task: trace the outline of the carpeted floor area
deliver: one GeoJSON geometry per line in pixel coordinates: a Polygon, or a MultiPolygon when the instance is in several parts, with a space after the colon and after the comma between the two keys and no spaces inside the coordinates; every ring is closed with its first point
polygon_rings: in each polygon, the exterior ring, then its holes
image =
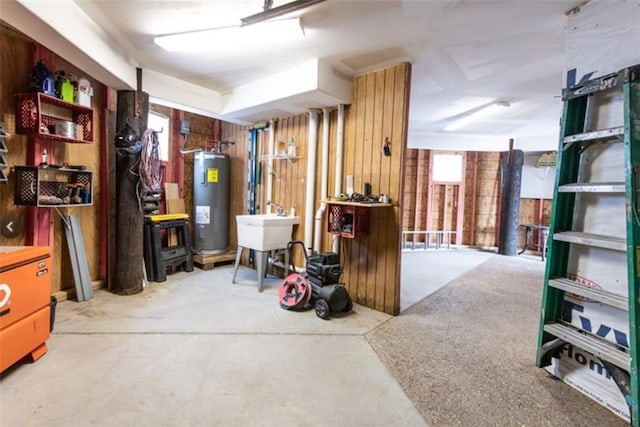
{"type": "Polygon", "coordinates": [[[437,426],[624,426],[628,424],[606,409],[535,366],[538,319],[544,263],[522,257],[495,256],[442,288],[369,333],[367,339],[430,425],[437,426]]]}

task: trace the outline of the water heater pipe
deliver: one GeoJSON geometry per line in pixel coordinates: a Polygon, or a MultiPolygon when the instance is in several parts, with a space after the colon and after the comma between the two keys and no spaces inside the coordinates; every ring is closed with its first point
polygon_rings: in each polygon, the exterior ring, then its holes
{"type": "Polygon", "coordinates": [[[315,219],[314,242],[313,250],[317,252],[321,252],[321,246],[322,226],[324,213],[326,209],[326,205],[325,201],[328,195],[328,169],[329,147],[329,129],[330,109],[326,107],[322,108],[323,116],[323,136],[322,143],[321,176],[321,190],[320,195],[321,203],[319,208],[316,212],[315,219]]]}
{"type": "MultiPolygon", "coordinates": [[[[344,105],[339,103],[338,108],[337,130],[336,141],[336,161],[335,178],[334,195],[340,195],[342,191],[343,156],[344,148],[344,105]]],[[[333,240],[332,251],[339,254],[340,241],[340,237],[336,236],[333,240]]]]}
{"type": "Polygon", "coordinates": [[[304,244],[308,254],[312,254],[313,230],[313,222],[314,218],[312,214],[313,213],[315,194],[314,195],[315,185],[316,162],[318,123],[318,110],[311,110],[309,113],[309,131],[307,151],[306,193],[305,208],[304,244]]]}
{"type": "MultiPolygon", "coordinates": [[[[273,170],[273,159],[275,148],[275,120],[271,119],[268,126],[269,134],[268,146],[267,175],[267,180],[266,193],[265,200],[268,201],[272,200],[273,170]]],[[[268,214],[272,213],[271,205],[267,203],[266,206],[266,213],[268,214]]]]}

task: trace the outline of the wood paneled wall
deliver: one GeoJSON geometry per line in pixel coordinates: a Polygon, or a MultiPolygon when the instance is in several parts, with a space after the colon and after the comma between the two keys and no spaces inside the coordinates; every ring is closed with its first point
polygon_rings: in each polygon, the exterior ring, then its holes
{"type": "MultiPolygon", "coordinates": [[[[231,162],[230,213],[230,226],[229,233],[230,247],[235,250],[237,247],[237,229],[235,216],[239,214],[247,214],[246,196],[247,192],[247,172],[249,127],[223,122],[222,122],[220,138],[223,141],[231,141],[235,142],[225,150],[230,156],[231,162]]],[[[246,263],[247,258],[246,253],[243,262],[246,263]]]]}
{"type": "MultiPolygon", "coordinates": [[[[6,142],[8,152],[4,156],[10,167],[27,164],[27,136],[15,135],[15,105],[14,94],[23,92],[28,88],[29,78],[29,59],[31,51],[31,42],[7,27],[0,25],[0,73],[0,121],[4,122],[6,128],[11,137],[6,142]]],[[[3,218],[10,217],[19,218],[24,227],[26,216],[26,207],[14,205],[14,176],[8,169],[4,169],[9,176],[9,183],[0,184],[0,208],[3,218]]],[[[23,231],[15,237],[9,238],[0,233],[0,246],[20,246],[25,244],[25,235],[23,231]]]]}
{"type": "MultiPolygon", "coordinates": [[[[55,62],[53,71],[61,70],[79,76],[88,77],[94,89],[92,104],[94,111],[94,141],[90,144],[75,144],[55,143],[53,157],[58,165],[65,161],[70,164],[83,165],[93,172],[93,205],[73,208],[60,208],[62,215],[77,215],[81,225],[91,281],[98,281],[100,273],[100,240],[107,237],[100,232],[100,212],[102,208],[100,201],[100,195],[103,190],[100,181],[100,147],[104,142],[102,124],[103,87],[88,75],[59,57],[51,55],[55,62]]],[[[32,41],[9,28],[0,25],[0,42],[1,48],[0,73],[2,77],[0,95],[0,121],[4,121],[8,131],[12,136],[7,142],[9,153],[4,155],[10,166],[29,165],[28,150],[30,137],[15,134],[15,109],[14,94],[29,91],[29,80],[31,68],[30,60],[31,52],[35,47],[32,41]]],[[[51,209],[50,216],[53,238],[52,245],[53,263],[52,292],[57,293],[59,297],[64,298],[68,290],[73,295],[74,281],[68,254],[64,227],[60,217],[50,208],[39,209],[51,209]]],[[[11,214],[25,221],[27,208],[13,204],[14,178],[10,172],[8,184],[0,184],[0,206],[2,206],[2,217],[11,214]]],[[[27,244],[24,231],[12,239],[0,235],[0,246],[18,246],[27,244]]]]}
{"type": "MultiPolygon", "coordinates": [[[[100,215],[102,208],[100,197],[103,188],[100,178],[100,145],[111,142],[102,140],[103,131],[102,127],[104,111],[101,107],[104,103],[102,85],[98,82],[61,58],[56,61],[57,68],[79,76],[84,76],[89,79],[94,90],[94,95],[92,99],[92,107],[94,111],[94,142],[90,144],[58,144],[56,157],[58,164],[62,158],[70,164],[83,165],[89,170],[93,170],[93,204],[89,206],[62,209],[66,215],[77,215],[80,221],[89,271],[92,280],[99,280],[100,252],[99,254],[100,240],[107,237],[100,231],[100,215]]],[[[75,287],[73,274],[68,254],[65,231],[60,218],[56,214],[54,223],[56,224],[55,234],[58,238],[55,243],[55,253],[63,254],[61,269],[61,281],[59,287],[55,290],[63,290],[75,287]]]]}
{"type": "MultiPolygon", "coordinates": [[[[373,194],[389,193],[394,206],[389,208],[370,208],[370,233],[364,237],[353,239],[342,239],[343,279],[354,302],[391,314],[398,314],[400,305],[400,250],[403,197],[403,185],[410,86],[411,64],[404,63],[399,65],[360,76],[355,79],[353,101],[346,114],[345,135],[344,176],[354,175],[354,191],[363,192],[365,182],[371,183],[373,194]],[[386,137],[390,141],[391,156],[382,155],[382,146],[386,137]]],[[[325,247],[329,248],[330,236],[325,236],[325,247]]]]}

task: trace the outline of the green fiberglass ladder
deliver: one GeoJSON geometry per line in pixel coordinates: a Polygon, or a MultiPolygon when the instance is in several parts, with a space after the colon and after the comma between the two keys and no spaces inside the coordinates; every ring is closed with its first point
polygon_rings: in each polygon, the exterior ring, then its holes
{"type": "Polygon", "coordinates": [[[555,191],[549,234],[536,364],[540,367],[548,366],[568,346],[573,346],[590,354],[604,366],[622,393],[628,406],[633,426],[640,426],[639,402],[640,398],[638,360],[640,349],[637,333],[640,307],[640,200],[638,193],[640,189],[640,64],[565,89],[563,95],[564,105],[556,175],[555,191]],[[619,313],[629,334],[606,325],[597,322],[583,313],[572,312],[578,305],[570,301],[584,301],[593,306],[619,313]],[[622,125],[613,127],[599,126],[604,122],[610,123],[614,116],[622,125]]]}

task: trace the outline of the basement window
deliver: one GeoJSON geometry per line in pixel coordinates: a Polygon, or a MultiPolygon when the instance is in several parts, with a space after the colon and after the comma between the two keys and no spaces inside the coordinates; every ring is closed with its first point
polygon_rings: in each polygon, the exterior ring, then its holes
{"type": "Polygon", "coordinates": [[[149,129],[156,130],[159,143],[159,157],[161,161],[165,162],[169,160],[169,121],[169,117],[155,112],[150,111],[148,115],[148,121],[147,125],[149,129]]]}
{"type": "Polygon", "coordinates": [[[458,183],[462,181],[463,173],[463,156],[460,154],[434,154],[432,168],[432,181],[439,182],[458,183]]]}

